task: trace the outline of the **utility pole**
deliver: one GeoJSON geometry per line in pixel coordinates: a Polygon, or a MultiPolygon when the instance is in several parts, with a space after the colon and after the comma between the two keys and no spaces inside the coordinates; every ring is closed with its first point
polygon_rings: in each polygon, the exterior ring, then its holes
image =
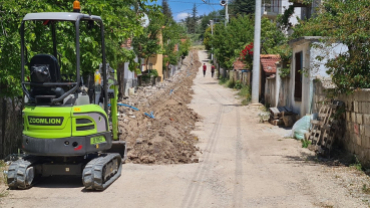
{"type": "MultiPolygon", "coordinates": [[[[212,39],[213,37],[213,20],[210,20],[211,31],[212,39]]],[[[213,60],[213,52],[211,55],[211,60],[213,60]]],[[[213,43],[212,45],[212,52],[213,50],[213,43]]]]}
{"type": "Polygon", "coordinates": [[[221,6],[225,6],[225,27],[229,21],[228,6],[228,0],[221,0],[220,3],[221,6]]]}
{"type": "Polygon", "coordinates": [[[225,19],[226,17],[225,26],[226,26],[229,21],[228,6],[228,0],[226,0],[225,13],[225,19]]]}
{"type": "Polygon", "coordinates": [[[252,103],[255,103],[253,104],[259,103],[259,95],[260,75],[260,46],[261,26],[261,0],[256,0],[255,11],[255,27],[254,40],[253,67],[252,88],[252,103]]]}

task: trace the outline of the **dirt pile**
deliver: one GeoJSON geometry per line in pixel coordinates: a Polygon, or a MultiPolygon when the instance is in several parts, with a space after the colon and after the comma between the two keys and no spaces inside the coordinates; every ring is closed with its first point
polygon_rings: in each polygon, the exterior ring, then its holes
{"type": "Polygon", "coordinates": [[[186,105],[191,102],[192,92],[191,88],[198,69],[201,64],[198,60],[197,51],[192,51],[187,58],[184,59],[182,68],[174,76],[167,80],[152,87],[139,88],[136,94],[126,100],[122,100],[121,103],[126,103],[139,109],[139,111],[126,107],[119,107],[120,116],[119,117],[119,127],[121,132],[120,139],[127,142],[128,152],[128,161],[135,163],[176,164],[174,163],[189,163],[199,161],[195,153],[199,150],[193,145],[197,142],[197,138],[189,133],[195,128],[195,123],[199,118],[197,114],[186,105]],[[150,118],[153,114],[154,118],[150,118]]]}

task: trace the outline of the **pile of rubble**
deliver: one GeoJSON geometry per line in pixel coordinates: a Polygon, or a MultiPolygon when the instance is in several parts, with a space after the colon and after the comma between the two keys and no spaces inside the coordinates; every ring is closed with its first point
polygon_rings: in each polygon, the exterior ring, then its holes
{"type": "Polygon", "coordinates": [[[119,107],[119,129],[121,133],[120,140],[127,141],[128,153],[128,161],[135,163],[145,163],[168,164],[198,162],[197,152],[198,148],[194,146],[198,139],[189,133],[195,128],[195,123],[199,118],[197,114],[186,105],[191,102],[191,96],[192,92],[191,87],[197,72],[201,64],[198,60],[197,51],[191,51],[190,56],[184,59],[184,63],[180,70],[172,77],[154,86],[139,87],[136,93],[127,99],[120,101],[126,105],[119,107]]]}

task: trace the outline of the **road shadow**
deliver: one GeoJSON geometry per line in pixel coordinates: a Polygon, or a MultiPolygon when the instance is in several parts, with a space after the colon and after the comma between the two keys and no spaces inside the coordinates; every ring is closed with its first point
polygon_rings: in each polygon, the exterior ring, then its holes
{"type": "Polygon", "coordinates": [[[219,83],[216,82],[207,82],[202,84],[206,85],[215,85],[219,83]]]}
{"type": "MultiPolygon", "coordinates": [[[[343,148],[339,147],[333,147],[333,148],[330,153],[325,155],[315,154],[303,152],[299,153],[302,155],[298,156],[287,156],[283,157],[290,161],[303,162],[311,164],[322,165],[323,165],[331,167],[340,166],[344,166],[349,167],[353,165],[357,162],[356,159],[353,154],[346,152],[343,148]]],[[[308,148],[312,151],[313,147],[310,145],[308,148]]]]}
{"type": "Polygon", "coordinates": [[[244,106],[241,104],[222,104],[222,106],[226,106],[225,107],[227,106],[236,107],[244,106]]]}
{"type": "Polygon", "coordinates": [[[202,60],[202,62],[209,62],[209,59],[205,59],[207,60],[202,60]]]}

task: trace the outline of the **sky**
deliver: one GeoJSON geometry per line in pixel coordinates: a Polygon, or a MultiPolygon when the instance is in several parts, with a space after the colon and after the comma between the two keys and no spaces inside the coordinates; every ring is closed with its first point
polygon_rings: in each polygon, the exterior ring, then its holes
{"type": "MultiPolygon", "coordinates": [[[[206,2],[208,1],[208,5],[201,0],[168,0],[173,16],[173,17],[176,21],[180,21],[180,20],[185,18],[192,13],[192,9],[195,2],[196,3],[197,11],[197,16],[207,14],[213,11],[218,11],[216,10],[224,9],[224,7],[219,4],[220,0],[209,0],[205,0],[206,2]]],[[[157,0],[156,4],[162,5],[162,0],[157,0]]]]}

